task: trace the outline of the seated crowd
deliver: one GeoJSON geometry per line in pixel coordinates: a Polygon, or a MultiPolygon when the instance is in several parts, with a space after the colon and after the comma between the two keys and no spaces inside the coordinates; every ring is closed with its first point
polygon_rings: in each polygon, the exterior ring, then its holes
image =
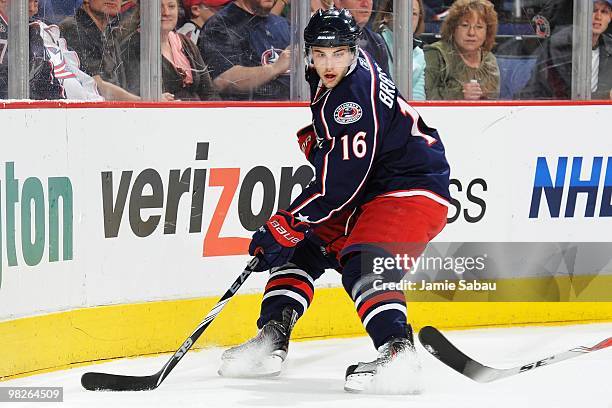
{"type": "MultiPolygon", "coordinates": [[[[532,36],[539,43],[529,54],[505,55],[517,42],[500,43],[500,19],[508,2],[492,0],[413,0],[412,23],[414,40],[412,46],[412,100],[571,99],[572,71],[572,0],[541,0],[542,6],[531,20],[532,36]],[[433,26],[437,31],[426,31],[433,26]]],[[[289,13],[292,0],[160,0],[161,7],[162,100],[202,101],[209,100],[288,100],[290,96],[291,47],[289,13]]],[[[30,64],[30,95],[32,99],[59,99],[140,101],[140,19],[139,0],[29,0],[30,64]]],[[[332,6],[349,9],[362,29],[360,48],[369,53],[387,73],[394,75],[393,36],[393,0],[310,0],[311,11],[332,6]]],[[[592,99],[610,99],[612,95],[612,37],[608,32],[612,11],[612,0],[593,0],[591,87],[592,99]]],[[[0,0],[0,99],[6,99],[8,86],[8,0],[0,0]]]]}

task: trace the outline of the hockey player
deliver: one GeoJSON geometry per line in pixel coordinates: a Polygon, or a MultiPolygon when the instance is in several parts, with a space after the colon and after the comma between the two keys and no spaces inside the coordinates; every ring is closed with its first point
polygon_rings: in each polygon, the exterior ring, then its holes
{"type": "Polygon", "coordinates": [[[407,320],[405,298],[402,291],[377,290],[372,282],[376,278],[397,282],[406,270],[394,269],[378,275],[373,274],[372,262],[381,255],[394,256],[407,249],[410,256],[418,256],[428,242],[445,227],[449,200],[449,169],[443,145],[436,130],[427,126],[418,113],[402,97],[391,80],[369,55],[357,47],[360,29],[347,9],[317,10],[304,31],[308,69],[307,78],[311,86],[312,124],[298,132],[299,146],[316,171],[315,180],[293,201],[287,210],[280,210],[254,234],[249,250],[251,255],[259,254],[261,259],[256,271],[271,270],[263,298],[256,337],[241,345],[227,350],[222,357],[221,375],[275,375],[280,373],[282,361],[286,358],[290,333],[297,320],[305,313],[313,298],[315,280],[327,269],[335,269],[341,273],[343,286],[354,302],[363,325],[380,354],[374,362],[353,364],[347,369],[345,390],[361,392],[380,369],[402,354],[414,352],[412,332],[407,320]]]}

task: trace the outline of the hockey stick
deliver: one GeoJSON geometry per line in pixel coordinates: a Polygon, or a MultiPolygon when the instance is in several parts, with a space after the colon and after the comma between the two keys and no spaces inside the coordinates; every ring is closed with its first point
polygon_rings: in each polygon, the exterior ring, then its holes
{"type": "Polygon", "coordinates": [[[151,390],[157,388],[202,334],[246,280],[260,261],[260,257],[254,257],[217,303],[180,347],[161,369],[156,374],[147,376],[129,376],[92,372],[85,373],[81,379],[81,384],[85,389],[95,391],[134,391],[151,390]]]}
{"type": "Polygon", "coordinates": [[[556,363],[588,353],[606,348],[612,346],[612,337],[608,338],[597,344],[591,347],[580,346],[563,352],[558,353],[531,363],[506,369],[487,366],[480,363],[465,354],[452,344],[440,331],[435,328],[430,326],[426,326],[421,329],[418,336],[420,341],[430,353],[447,366],[475,381],[482,383],[486,383],[512,376],[525,372],[530,371],[536,368],[556,363]]]}

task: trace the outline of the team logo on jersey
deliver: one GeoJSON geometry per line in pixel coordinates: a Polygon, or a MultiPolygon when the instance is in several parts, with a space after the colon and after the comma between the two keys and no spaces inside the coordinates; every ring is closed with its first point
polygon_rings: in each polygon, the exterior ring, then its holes
{"type": "Polygon", "coordinates": [[[359,121],[362,116],[362,109],[360,105],[356,103],[352,102],[346,102],[337,107],[334,113],[334,118],[337,123],[342,124],[348,124],[353,123],[359,121]]]}
{"type": "Polygon", "coordinates": [[[365,69],[369,71],[370,71],[370,69],[369,65],[365,59],[366,58],[360,57],[359,56],[358,60],[361,66],[365,69]]]}

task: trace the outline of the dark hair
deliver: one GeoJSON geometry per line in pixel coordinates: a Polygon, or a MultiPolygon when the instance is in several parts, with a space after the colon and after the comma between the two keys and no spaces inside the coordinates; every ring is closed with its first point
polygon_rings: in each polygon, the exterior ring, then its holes
{"type": "MultiPolygon", "coordinates": [[[[380,31],[382,27],[386,25],[393,31],[393,0],[383,0],[379,2],[379,6],[373,24],[373,26],[376,31],[380,31]]],[[[413,0],[419,2],[419,20],[414,34],[418,35],[423,33],[425,29],[424,8],[422,0],[413,0]]],[[[410,16],[412,16],[412,12],[410,12],[410,16]]]]}
{"type": "Polygon", "coordinates": [[[497,14],[492,3],[488,0],[456,0],[452,5],[447,16],[442,25],[441,30],[441,34],[442,40],[446,41],[452,44],[454,31],[460,23],[461,19],[473,12],[478,14],[484,19],[487,29],[486,37],[482,48],[487,51],[491,51],[495,43],[495,37],[497,32],[498,22],[497,14]]]}

